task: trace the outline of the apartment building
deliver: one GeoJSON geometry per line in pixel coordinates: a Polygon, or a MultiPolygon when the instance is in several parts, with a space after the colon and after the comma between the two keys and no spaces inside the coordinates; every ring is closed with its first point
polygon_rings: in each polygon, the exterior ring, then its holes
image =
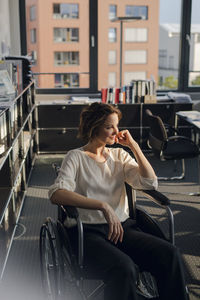
{"type": "MultiPolygon", "coordinates": [[[[72,88],[89,88],[90,70],[90,47],[94,47],[96,42],[97,37],[89,36],[89,0],[47,0],[43,1],[35,0],[26,0],[27,40],[27,47],[28,53],[32,55],[33,61],[33,73],[39,73],[37,80],[39,88],[53,88],[57,87],[72,88]]],[[[107,86],[119,86],[120,80],[120,55],[122,54],[122,83],[127,84],[134,79],[147,79],[153,76],[157,81],[158,73],[158,40],[159,28],[158,24],[159,8],[159,0],[150,1],[146,0],[106,0],[102,1],[98,0],[98,89],[107,86]],[[128,22],[123,22],[123,28],[122,32],[120,26],[120,22],[112,22],[113,18],[122,16],[137,17],[141,17],[141,20],[131,20],[128,22]],[[121,34],[123,33],[122,40],[120,40],[121,34]],[[122,46],[122,53],[120,48],[120,43],[122,46]]]]}
{"type": "MultiPolygon", "coordinates": [[[[163,24],[160,24],[160,28],[159,51],[159,76],[162,83],[167,77],[172,76],[175,78],[178,78],[179,58],[179,52],[180,30],[180,24],[174,23],[167,23],[163,24]]],[[[189,68],[190,69],[189,78],[189,85],[192,85],[192,81],[196,79],[196,78],[200,76],[200,54],[199,56],[200,48],[200,24],[192,24],[191,26],[190,39],[188,35],[188,40],[190,44],[189,68]]]]}

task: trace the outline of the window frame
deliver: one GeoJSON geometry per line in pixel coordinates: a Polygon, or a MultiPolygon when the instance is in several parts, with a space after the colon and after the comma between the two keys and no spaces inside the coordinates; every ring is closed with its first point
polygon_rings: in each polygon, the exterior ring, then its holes
{"type": "MultiPolygon", "coordinates": [[[[89,0],[89,35],[90,47],[89,56],[90,54],[89,63],[90,81],[89,88],[67,89],[64,88],[60,89],[52,88],[54,89],[37,89],[37,94],[70,94],[99,93],[98,88],[98,34],[97,36],[98,28],[98,0],[89,0]]],[[[181,6],[181,17],[180,48],[179,66],[178,81],[178,87],[176,92],[199,93],[200,91],[200,87],[193,87],[189,86],[188,80],[189,74],[189,45],[186,37],[190,35],[191,18],[192,8],[192,0],[182,0],[181,6]]],[[[25,0],[19,0],[20,24],[21,46],[21,55],[27,55],[27,47],[26,43],[27,37],[25,27],[26,29],[25,0]]],[[[170,90],[162,90],[163,94],[164,93],[170,90]]],[[[158,89],[158,94],[161,92],[158,89]]]]}

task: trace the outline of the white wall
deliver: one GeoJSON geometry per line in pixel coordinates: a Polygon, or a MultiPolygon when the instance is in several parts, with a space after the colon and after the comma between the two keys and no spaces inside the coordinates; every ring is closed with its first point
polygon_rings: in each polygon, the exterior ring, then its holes
{"type": "Polygon", "coordinates": [[[0,0],[0,57],[7,55],[10,53],[10,24],[9,7],[9,1],[7,0],[0,0]]]}
{"type": "Polygon", "coordinates": [[[20,55],[21,50],[20,49],[20,38],[19,21],[19,17],[18,0],[0,0],[0,59],[4,56],[11,55],[20,55]]]}
{"type": "MultiPolygon", "coordinates": [[[[19,14],[19,6],[18,2],[21,0],[9,0],[10,18],[10,37],[11,41],[10,54],[13,55],[20,55],[21,53],[20,33],[20,29],[19,14]]],[[[6,1],[4,0],[0,0],[1,1],[6,1]]]]}

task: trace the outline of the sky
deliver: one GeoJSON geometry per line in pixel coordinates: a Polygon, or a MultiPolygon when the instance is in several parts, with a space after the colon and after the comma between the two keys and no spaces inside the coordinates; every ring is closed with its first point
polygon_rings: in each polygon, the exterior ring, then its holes
{"type": "MultiPolygon", "coordinates": [[[[181,4],[182,0],[160,0],[160,23],[180,23],[181,11],[181,4]]],[[[200,24],[200,0],[193,0],[192,3],[192,23],[200,24]]]]}

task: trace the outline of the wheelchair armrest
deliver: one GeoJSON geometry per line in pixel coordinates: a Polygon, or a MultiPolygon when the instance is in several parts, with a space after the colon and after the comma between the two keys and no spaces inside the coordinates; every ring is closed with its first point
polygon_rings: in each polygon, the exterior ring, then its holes
{"type": "Polygon", "coordinates": [[[150,199],[157,204],[163,207],[166,211],[168,215],[169,227],[169,238],[170,242],[174,245],[175,241],[174,236],[174,219],[173,214],[169,206],[170,206],[170,199],[160,192],[155,190],[141,190],[141,191],[146,197],[150,199]]]}
{"type": "Polygon", "coordinates": [[[71,206],[61,205],[61,208],[64,212],[69,218],[73,218],[77,220],[79,216],[79,214],[77,208],[75,206],[71,206]]]}
{"type": "Polygon", "coordinates": [[[159,205],[164,206],[168,206],[170,205],[170,201],[168,197],[167,197],[163,194],[160,192],[156,190],[141,190],[141,192],[145,194],[150,200],[151,198],[151,200],[159,205]]]}

